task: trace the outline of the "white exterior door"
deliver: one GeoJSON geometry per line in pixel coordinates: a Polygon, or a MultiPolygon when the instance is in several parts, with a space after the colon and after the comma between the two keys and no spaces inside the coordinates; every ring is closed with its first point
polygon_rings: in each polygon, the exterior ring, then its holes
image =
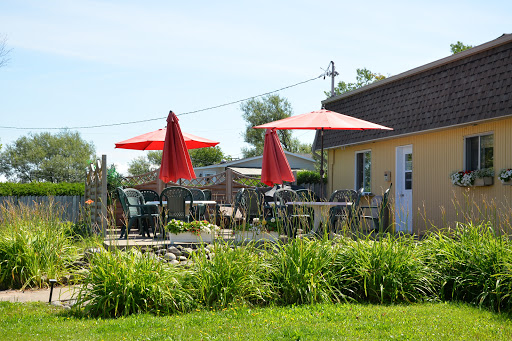
{"type": "Polygon", "coordinates": [[[407,233],[412,233],[412,217],[413,215],[412,208],[413,190],[412,192],[413,178],[413,149],[411,144],[407,146],[401,146],[396,148],[396,176],[395,199],[395,215],[396,231],[399,231],[407,233]]]}

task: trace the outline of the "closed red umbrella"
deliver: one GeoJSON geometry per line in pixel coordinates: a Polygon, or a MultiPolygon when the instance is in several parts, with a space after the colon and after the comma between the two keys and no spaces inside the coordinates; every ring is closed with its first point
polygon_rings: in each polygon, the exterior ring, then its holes
{"type": "Polygon", "coordinates": [[[282,184],[284,180],[291,182],[295,181],[293,174],[285,155],[278,136],[275,130],[267,129],[265,136],[263,158],[262,162],[261,181],[262,182],[270,186],[277,184],[282,184]]]}
{"type": "MultiPolygon", "coordinates": [[[[166,133],[166,127],[155,131],[143,134],[115,144],[116,148],[142,150],[163,150],[166,133]]],[[[185,133],[182,133],[187,149],[195,149],[199,148],[212,147],[220,143],[208,139],[185,133]]]]}
{"type": "Polygon", "coordinates": [[[185,142],[179,125],[177,116],[170,110],[167,120],[167,125],[161,165],[160,169],[159,178],[166,183],[169,182],[175,182],[179,179],[192,179],[196,178],[195,174],[185,142]]]}
{"type": "Polygon", "coordinates": [[[377,129],[392,130],[392,128],[387,127],[367,121],[335,112],[324,109],[319,110],[304,114],[293,116],[276,121],[253,127],[253,128],[268,129],[298,129],[321,130],[321,163],[320,174],[323,178],[323,130],[360,130],[377,129]]]}

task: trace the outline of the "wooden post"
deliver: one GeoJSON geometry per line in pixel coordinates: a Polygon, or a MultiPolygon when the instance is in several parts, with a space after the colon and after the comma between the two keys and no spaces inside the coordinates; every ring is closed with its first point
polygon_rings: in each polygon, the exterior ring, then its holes
{"type": "Polygon", "coordinates": [[[107,156],[102,154],[101,175],[101,181],[100,185],[101,185],[100,193],[101,211],[100,209],[101,215],[101,223],[104,236],[106,238],[107,228],[107,156]]]}
{"type": "Polygon", "coordinates": [[[233,171],[229,168],[227,168],[226,171],[226,179],[225,177],[226,185],[226,201],[229,205],[230,204],[232,203],[232,199],[233,181],[233,171]]]}

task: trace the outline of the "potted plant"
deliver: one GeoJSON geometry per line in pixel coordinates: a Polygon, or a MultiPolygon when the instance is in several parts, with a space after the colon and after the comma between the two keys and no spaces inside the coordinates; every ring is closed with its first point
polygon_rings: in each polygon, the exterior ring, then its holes
{"type": "Polygon", "coordinates": [[[504,186],[505,185],[512,185],[512,169],[502,169],[498,177],[504,186]]]}
{"type": "Polygon", "coordinates": [[[483,168],[472,172],[476,175],[475,176],[474,186],[488,186],[493,185],[494,173],[494,172],[493,168],[483,168]]]}
{"type": "Polygon", "coordinates": [[[244,241],[253,241],[262,240],[277,241],[279,238],[279,233],[280,227],[284,224],[278,219],[272,218],[268,220],[261,220],[261,222],[259,218],[254,218],[252,223],[244,223],[236,226],[233,232],[235,237],[235,241],[239,242],[244,241]]]}
{"type": "Polygon", "coordinates": [[[171,244],[177,242],[185,242],[183,243],[192,242],[207,242],[212,243],[214,238],[215,232],[219,227],[204,220],[200,221],[186,222],[180,220],[172,219],[165,225],[166,232],[168,233],[171,244]]]}
{"type": "Polygon", "coordinates": [[[450,177],[453,184],[458,186],[465,187],[473,186],[475,180],[475,176],[474,172],[470,171],[459,171],[459,172],[452,173],[450,177]]]}

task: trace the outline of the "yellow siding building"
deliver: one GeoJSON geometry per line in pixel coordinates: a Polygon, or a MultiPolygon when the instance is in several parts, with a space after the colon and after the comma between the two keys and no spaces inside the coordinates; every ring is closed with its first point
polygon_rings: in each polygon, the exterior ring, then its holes
{"type": "MultiPolygon", "coordinates": [[[[391,208],[395,230],[422,235],[428,230],[452,226],[459,221],[489,220],[505,229],[510,229],[512,186],[502,184],[498,177],[500,170],[512,168],[512,35],[504,35],[493,41],[361,88],[323,101],[326,109],[366,120],[393,128],[393,131],[353,131],[331,130],[324,133],[324,145],[328,152],[328,193],[341,189],[357,189],[364,186],[368,199],[375,195],[380,195],[391,186],[391,208]],[[493,183],[485,186],[457,186],[452,183],[451,174],[460,171],[485,171],[489,166],[494,168],[493,183]]],[[[320,150],[318,133],[314,146],[320,150]]]]}

